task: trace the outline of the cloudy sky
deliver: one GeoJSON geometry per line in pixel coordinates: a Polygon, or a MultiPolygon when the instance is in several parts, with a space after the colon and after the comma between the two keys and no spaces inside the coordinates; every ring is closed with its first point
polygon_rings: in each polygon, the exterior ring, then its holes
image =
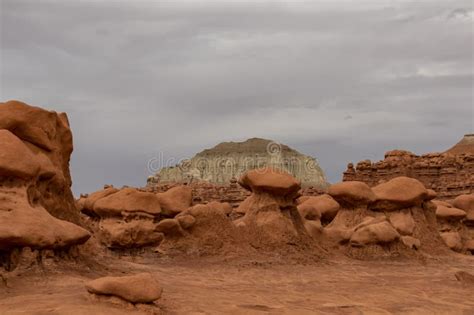
{"type": "Polygon", "coordinates": [[[473,1],[386,1],[380,0],[358,1],[158,1],[0,0],[1,100],[18,99],[37,106],[68,113],[74,134],[75,148],[72,160],[72,171],[75,193],[94,191],[106,184],[143,186],[149,173],[147,161],[154,158],[183,158],[223,141],[262,137],[276,140],[317,158],[331,182],[339,181],[348,162],[366,159],[379,160],[388,149],[402,148],[421,153],[446,150],[466,133],[474,132],[473,95],[473,1]]]}

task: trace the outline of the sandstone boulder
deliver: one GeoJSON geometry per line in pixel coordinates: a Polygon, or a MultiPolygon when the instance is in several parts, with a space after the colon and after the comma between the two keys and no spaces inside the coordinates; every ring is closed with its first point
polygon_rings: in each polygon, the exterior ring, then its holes
{"type": "Polygon", "coordinates": [[[99,225],[100,233],[99,233],[101,242],[110,248],[134,248],[148,246],[158,246],[163,239],[163,233],[162,233],[156,229],[156,224],[149,220],[135,218],[128,222],[117,218],[106,218],[101,220],[99,225]]]}
{"type": "Polygon", "coordinates": [[[86,286],[87,291],[93,294],[101,295],[114,296],[121,298],[132,303],[151,303],[161,298],[162,293],[162,289],[157,279],[152,274],[146,273],[142,273],[130,276],[114,277],[105,277],[94,280],[87,283],[86,286]]]}
{"type": "Polygon", "coordinates": [[[371,209],[390,211],[416,206],[421,207],[422,202],[428,199],[428,191],[420,181],[412,178],[402,176],[391,179],[387,182],[383,183],[372,188],[372,189],[378,199],[370,205],[371,209]]]}
{"type": "Polygon", "coordinates": [[[185,185],[181,185],[170,189],[163,193],[158,193],[157,196],[161,207],[161,211],[163,215],[170,216],[174,216],[190,207],[192,204],[192,189],[185,185]]]}
{"type": "Polygon", "coordinates": [[[415,227],[415,222],[409,210],[403,210],[405,211],[395,212],[391,214],[389,220],[390,222],[397,231],[402,235],[412,235],[415,227]]]}
{"type": "Polygon", "coordinates": [[[458,221],[466,217],[466,212],[460,209],[453,207],[449,207],[442,205],[437,205],[436,214],[437,219],[446,220],[458,221]]]}
{"type": "Polygon", "coordinates": [[[115,193],[119,191],[119,190],[113,187],[108,187],[110,188],[103,189],[90,194],[85,198],[84,198],[82,210],[84,212],[87,214],[93,214],[94,212],[94,205],[96,201],[103,198],[115,193]]]}
{"type": "Polygon", "coordinates": [[[411,249],[415,249],[416,250],[420,249],[421,245],[421,241],[418,239],[411,236],[405,235],[400,237],[401,242],[406,246],[411,249]]]}
{"type": "Polygon", "coordinates": [[[352,181],[347,181],[345,182],[338,183],[329,187],[328,194],[332,197],[339,203],[342,205],[352,207],[359,205],[366,205],[374,201],[375,201],[376,197],[371,188],[366,184],[362,182],[352,181]]]}
{"type": "Polygon", "coordinates": [[[298,209],[303,217],[307,219],[307,214],[313,214],[320,213],[316,215],[326,221],[332,220],[336,215],[340,207],[339,203],[333,199],[330,195],[324,194],[326,195],[314,196],[309,196],[302,201],[302,202],[298,204],[298,209]],[[301,210],[306,209],[302,212],[301,210]]]}
{"type": "Polygon", "coordinates": [[[350,244],[357,247],[362,246],[373,244],[384,244],[396,241],[400,238],[399,234],[393,227],[390,223],[386,221],[380,222],[363,226],[355,230],[350,239],[350,244]]]}
{"type": "Polygon", "coordinates": [[[439,234],[447,246],[451,249],[455,251],[461,251],[463,247],[461,235],[457,232],[445,232],[439,234]]]}
{"type": "Polygon", "coordinates": [[[461,195],[455,198],[453,202],[454,207],[461,209],[465,211],[474,211],[474,194],[469,194],[467,195],[461,195]]]}
{"type": "Polygon", "coordinates": [[[153,193],[140,191],[133,188],[124,188],[119,191],[109,195],[96,201],[93,208],[95,213],[102,217],[121,216],[125,212],[133,213],[135,212],[139,212],[155,216],[161,214],[161,207],[157,196],[153,193]]]}
{"type": "Polygon", "coordinates": [[[40,169],[40,165],[33,152],[18,138],[14,134],[7,130],[0,130],[0,142],[1,146],[0,155],[0,177],[13,177],[25,179],[30,179],[38,175],[40,169]]]}

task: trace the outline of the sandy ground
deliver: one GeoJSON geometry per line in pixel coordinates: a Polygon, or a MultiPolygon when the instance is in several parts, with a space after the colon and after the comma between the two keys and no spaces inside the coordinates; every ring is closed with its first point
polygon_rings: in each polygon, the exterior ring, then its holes
{"type": "Polygon", "coordinates": [[[460,269],[474,274],[474,258],[454,254],[452,258],[421,263],[417,261],[387,261],[371,262],[346,259],[326,261],[306,265],[250,261],[246,262],[226,261],[150,259],[137,262],[115,259],[105,262],[106,269],[98,273],[92,269],[57,268],[53,271],[28,273],[8,280],[8,287],[3,286],[0,290],[0,314],[72,314],[253,314],[474,314],[474,285],[464,284],[456,280],[454,273],[460,269]],[[115,300],[101,300],[90,295],[84,290],[84,283],[99,276],[129,274],[144,271],[151,272],[160,279],[164,290],[162,299],[156,305],[137,308],[115,300]]]}

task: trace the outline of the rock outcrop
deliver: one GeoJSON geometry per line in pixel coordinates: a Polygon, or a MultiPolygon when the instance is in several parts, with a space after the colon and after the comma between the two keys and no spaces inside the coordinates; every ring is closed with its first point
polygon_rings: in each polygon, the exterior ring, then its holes
{"type": "Polygon", "coordinates": [[[119,190],[113,187],[109,187],[94,193],[80,199],[78,203],[82,206],[81,211],[90,217],[89,222],[96,235],[103,244],[110,248],[138,248],[148,246],[157,246],[163,239],[163,234],[157,228],[158,223],[161,219],[162,210],[158,196],[153,193],[127,187],[119,190]]]}
{"type": "Polygon", "coordinates": [[[324,173],[319,166],[317,161],[312,157],[304,155],[289,147],[269,140],[257,138],[253,138],[243,142],[227,142],[221,143],[213,148],[202,151],[189,160],[185,161],[174,167],[167,167],[163,168],[153,177],[148,179],[149,184],[182,182],[205,181],[215,184],[224,184],[229,182],[233,178],[238,178],[247,171],[258,168],[269,167],[283,170],[289,173],[299,180],[303,186],[326,187],[327,183],[324,173]]]}
{"type": "Polygon", "coordinates": [[[79,213],[76,208],[70,187],[71,181],[69,170],[69,160],[73,148],[72,141],[72,136],[66,115],[48,111],[16,101],[10,101],[5,103],[0,103],[0,251],[7,256],[10,251],[16,249],[29,248],[34,250],[53,249],[67,249],[71,246],[81,244],[88,240],[90,236],[89,232],[72,222],[79,222],[79,213]]]}
{"type": "Polygon", "coordinates": [[[5,103],[0,103],[1,159],[0,175],[3,182],[21,179],[28,188],[29,197],[37,204],[42,206],[55,217],[77,223],[79,222],[79,214],[75,206],[73,195],[70,188],[72,183],[69,168],[70,157],[73,150],[72,135],[66,113],[58,113],[31,106],[17,101],[9,101],[5,103]]]}
{"type": "Polygon", "coordinates": [[[462,194],[468,194],[474,192],[474,135],[468,134],[457,144],[450,149],[443,153],[430,153],[418,156],[408,151],[398,150],[389,151],[385,155],[385,159],[381,161],[373,163],[369,160],[358,162],[356,167],[350,162],[343,176],[343,181],[361,181],[373,186],[396,177],[403,176],[414,178],[420,181],[427,187],[435,191],[438,195],[438,199],[448,199],[453,198],[462,194]]]}
{"type": "Polygon", "coordinates": [[[438,228],[445,243],[453,250],[458,252],[474,254],[474,194],[470,194],[468,195],[460,195],[449,203],[447,202],[435,200],[434,202],[437,206],[436,213],[438,221],[438,228]]]}
{"type": "Polygon", "coordinates": [[[371,188],[363,182],[348,181],[336,184],[330,187],[328,192],[341,206],[333,220],[322,228],[320,235],[323,242],[331,244],[338,244],[339,248],[344,249],[348,255],[358,258],[364,258],[372,256],[383,256],[404,253],[408,255],[418,249],[427,252],[443,252],[444,246],[441,238],[436,229],[435,205],[429,200],[433,197],[420,182],[414,179],[405,177],[398,177],[371,188]]]}

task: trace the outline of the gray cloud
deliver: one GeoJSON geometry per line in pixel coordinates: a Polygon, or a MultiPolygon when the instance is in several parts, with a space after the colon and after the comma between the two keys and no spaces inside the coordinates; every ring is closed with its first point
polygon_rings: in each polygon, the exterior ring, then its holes
{"type": "Polygon", "coordinates": [[[54,110],[68,112],[75,136],[75,151],[72,164],[75,193],[91,191],[105,183],[141,185],[148,174],[147,160],[161,153],[168,157],[182,158],[225,140],[241,140],[255,136],[271,138],[285,143],[318,158],[332,181],[338,181],[347,162],[367,158],[378,159],[390,148],[405,148],[420,153],[445,150],[465,133],[473,131],[473,10],[471,1],[362,1],[258,2],[126,1],[92,1],[0,0],[1,6],[1,100],[18,99],[54,110]]]}

